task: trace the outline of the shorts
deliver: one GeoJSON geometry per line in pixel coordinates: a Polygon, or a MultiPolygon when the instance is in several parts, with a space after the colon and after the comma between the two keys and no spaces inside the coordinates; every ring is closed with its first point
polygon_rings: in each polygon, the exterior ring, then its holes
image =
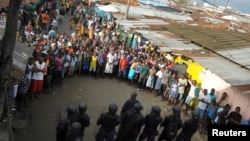
{"type": "Polygon", "coordinates": [[[172,98],[176,98],[176,92],[175,91],[171,91],[169,97],[172,98]]]}
{"type": "Polygon", "coordinates": [[[96,67],[91,67],[90,65],[89,71],[97,72],[96,71],[96,67]]]}
{"type": "Polygon", "coordinates": [[[183,97],[184,94],[182,93],[178,93],[178,100],[181,101],[182,101],[183,97]]]}
{"type": "Polygon", "coordinates": [[[199,119],[204,119],[205,111],[205,110],[198,108],[197,107],[197,111],[199,115],[199,119]]]}

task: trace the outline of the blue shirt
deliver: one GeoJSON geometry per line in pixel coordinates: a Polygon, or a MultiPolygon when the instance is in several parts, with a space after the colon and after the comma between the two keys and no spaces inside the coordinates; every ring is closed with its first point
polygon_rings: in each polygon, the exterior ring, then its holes
{"type": "Polygon", "coordinates": [[[209,94],[211,103],[213,100],[216,100],[216,98],[215,94],[211,95],[212,94],[209,94]]]}
{"type": "Polygon", "coordinates": [[[242,124],[243,125],[250,125],[250,120],[244,120],[242,124]]]}
{"type": "Polygon", "coordinates": [[[216,116],[217,111],[217,107],[215,107],[209,106],[207,109],[207,115],[210,119],[214,120],[216,116]]]}
{"type": "Polygon", "coordinates": [[[137,47],[138,43],[136,40],[133,40],[132,43],[132,48],[133,48],[137,47]]]}
{"type": "Polygon", "coordinates": [[[131,55],[130,54],[127,58],[129,63],[130,62],[133,60],[133,56],[131,55]]]}

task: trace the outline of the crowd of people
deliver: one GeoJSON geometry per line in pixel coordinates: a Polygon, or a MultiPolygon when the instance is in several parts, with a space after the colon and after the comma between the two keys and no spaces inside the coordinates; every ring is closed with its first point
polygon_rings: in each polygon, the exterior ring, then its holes
{"type": "MultiPolygon", "coordinates": [[[[191,80],[187,74],[181,74],[173,69],[174,63],[174,57],[170,55],[165,55],[160,52],[156,45],[149,41],[144,44],[140,44],[139,40],[135,37],[131,46],[126,47],[124,42],[119,39],[119,32],[117,28],[117,24],[114,17],[107,21],[100,17],[88,6],[82,6],[80,1],[70,0],[63,0],[58,3],[54,3],[54,1],[48,2],[40,6],[34,11],[27,11],[22,8],[20,13],[17,39],[21,42],[34,49],[34,54],[28,61],[27,68],[22,79],[17,82],[13,77],[13,82],[7,91],[11,99],[10,106],[14,105],[14,100],[18,100],[16,106],[19,111],[28,106],[26,101],[27,97],[39,99],[41,94],[45,93],[49,94],[53,93],[54,87],[61,87],[63,82],[68,80],[65,78],[90,75],[98,81],[98,79],[116,78],[120,81],[124,81],[128,82],[139,91],[143,91],[154,94],[156,96],[161,96],[161,99],[173,107],[179,106],[181,110],[183,106],[186,116],[190,109],[199,115],[199,122],[202,126],[201,131],[206,130],[206,124],[241,124],[242,117],[240,113],[240,107],[237,107],[235,112],[230,112],[230,106],[227,100],[227,93],[223,93],[222,97],[218,98],[215,89],[211,89],[209,94],[207,88],[200,88],[195,80],[191,80]],[[60,22],[64,22],[65,16],[70,16],[69,27],[73,30],[72,34],[64,33],[57,28],[60,22]]],[[[118,134],[117,138],[122,138],[119,140],[124,140],[124,135],[118,134]]],[[[102,126],[102,119],[100,119],[97,124],[102,126]]],[[[116,111],[113,104],[110,109],[113,114],[112,109],[116,111]]],[[[79,127],[79,124],[74,124],[72,128],[79,127]]],[[[142,134],[141,141],[146,137],[142,134]]],[[[125,123],[128,125],[125,121],[121,121],[119,124],[125,123]]],[[[86,127],[81,124],[81,128],[86,127]]],[[[107,132],[105,128],[101,130],[107,132]]],[[[123,114],[129,114],[123,111],[123,114]]]]}

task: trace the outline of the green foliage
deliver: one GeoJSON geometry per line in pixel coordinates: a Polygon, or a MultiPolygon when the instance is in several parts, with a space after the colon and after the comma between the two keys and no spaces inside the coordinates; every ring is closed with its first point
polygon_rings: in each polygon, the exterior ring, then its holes
{"type": "Polygon", "coordinates": [[[187,3],[187,0],[179,0],[179,4],[183,5],[187,3]]]}

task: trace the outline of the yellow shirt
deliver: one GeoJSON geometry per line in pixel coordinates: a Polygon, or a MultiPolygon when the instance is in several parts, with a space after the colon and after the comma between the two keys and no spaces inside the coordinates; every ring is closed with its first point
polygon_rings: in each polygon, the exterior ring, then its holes
{"type": "Polygon", "coordinates": [[[97,63],[98,56],[92,56],[91,59],[90,67],[96,67],[97,63]]]}
{"type": "Polygon", "coordinates": [[[69,8],[70,7],[70,3],[68,1],[66,4],[66,8],[69,8]]]}

